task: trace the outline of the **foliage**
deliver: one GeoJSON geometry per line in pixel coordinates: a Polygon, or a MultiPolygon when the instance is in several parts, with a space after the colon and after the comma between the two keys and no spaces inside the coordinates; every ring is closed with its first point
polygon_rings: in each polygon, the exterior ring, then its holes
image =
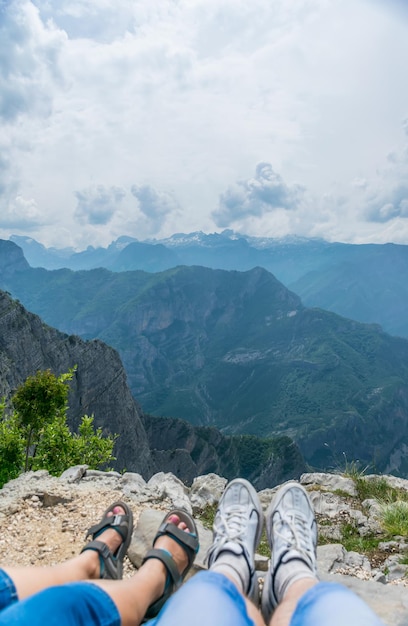
{"type": "Polygon", "coordinates": [[[236,446],[239,460],[239,475],[246,478],[250,479],[262,469],[267,463],[278,459],[282,461],[283,468],[288,474],[293,469],[298,459],[298,450],[293,444],[290,438],[283,436],[271,438],[262,438],[252,435],[242,435],[238,436],[233,436],[232,439],[236,446]]]}
{"type": "Polygon", "coordinates": [[[361,502],[369,498],[375,499],[381,503],[390,503],[399,500],[403,500],[408,501],[408,494],[406,491],[391,486],[384,477],[378,477],[368,480],[359,475],[354,481],[356,486],[357,494],[361,502]]]}
{"type": "Polygon", "coordinates": [[[73,435],[74,446],[74,450],[76,458],[76,463],[85,463],[91,468],[98,468],[116,459],[112,455],[114,444],[119,435],[108,435],[104,436],[102,428],[94,428],[94,417],[85,415],[82,420],[78,430],[78,434],[73,435]]]}
{"type": "Polygon", "coordinates": [[[18,476],[23,465],[24,459],[24,447],[18,427],[15,415],[5,417],[5,406],[2,402],[0,405],[0,487],[6,482],[18,476]]]}
{"type": "Polygon", "coordinates": [[[355,524],[351,523],[345,523],[341,528],[341,532],[342,538],[341,542],[347,551],[355,551],[364,554],[369,555],[378,548],[378,544],[385,539],[373,535],[361,536],[355,524]]]}
{"type": "Polygon", "coordinates": [[[71,380],[75,370],[73,369],[57,377],[49,370],[37,372],[34,376],[30,376],[17,390],[11,400],[15,410],[7,417],[4,403],[0,404],[0,486],[19,475],[21,471],[44,469],[57,476],[68,467],[77,464],[85,464],[94,469],[104,466],[116,458],[112,454],[117,435],[105,436],[101,428],[95,428],[93,416],[83,416],[77,433],[72,433],[67,423],[67,402],[69,389],[67,383],[71,380]]]}
{"type": "Polygon", "coordinates": [[[352,459],[354,460],[349,461],[345,452],[343,452],[343,457],[344,461],[342,466],[339,466],[339,472],[345,476],[354,480],[355,481],[363,477],[366,473],[369,468],[369,465],[362,467],[361,462],[358,460],[352,459]]]}
{"type": "Polygon", "coordinates": [[[16,412],[17,423],[19,427],[24,441],[25,451],[25,458],[24,471],[32,468],[32,457],[30,460],[30,451],[35,456],[37,447],[43,434],[44,429],[52,422],[60,417],[64,417],[66,414],[69,389],[66,383],[72,379],[75,369],[57,377],[49,370],[39,371],[33,376],[29,376],[23,384],[19,386],[12,399],[12,403],[16,412]]]}
{"type": "Polygon", "coordinates": [[[383,528],[391,535],[405,536],[408,535],[408,502],[400,500],[398,500],[389,504],[383,506],[381,521],[383,528]]]}
{"type": "Polygon", "coordinates": [[[66,422],[66,416],[60,416],[45,426],[33,463],[32,469],[46,468],[51,474],[58,475],[64,471],[67,467],[78,464],[86,464],[91,468],[97,468],[113,460],[112,452],[116,436],[103,436],[101,427],[95,430],[92,416],[86,416],[82,417],[78,434],[72,434],[66,422]]]}
{"type": "Polygon", "coordinates": [[[52,475],[59,475],[66,469],[72,465],[78,464],[73,460],[74,454],[74,439],[67,424],[65,415],[58,416],[49,423],[46,424],[42,430],[40,439],[36,449],[36,454],[31,463],[31,469],[35,470],[42,469],[47,469],[52,475]]]}

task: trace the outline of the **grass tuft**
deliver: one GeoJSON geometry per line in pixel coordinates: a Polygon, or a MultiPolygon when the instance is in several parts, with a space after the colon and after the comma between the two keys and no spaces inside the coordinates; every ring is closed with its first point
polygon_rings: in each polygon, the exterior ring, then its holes
{"type": "Polygon", "coordinates": [[[408,501],[398,500],[383,506],[381,521],[383,527],[388,534],[394,536],[398,535],[403,536],[408,535],[408,501]]]}

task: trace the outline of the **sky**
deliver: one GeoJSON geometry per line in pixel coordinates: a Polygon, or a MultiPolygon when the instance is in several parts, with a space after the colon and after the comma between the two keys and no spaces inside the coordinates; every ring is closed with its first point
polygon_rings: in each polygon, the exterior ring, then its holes
{"type": "Polygon", "coordinates": [[[142,240],[163,238],[177,232],[220,232],[226,228],[253,236],[281,237],[291,235],[357,243],[408,243],[408,2],[401,0],[201,0],[0,0],[0,239],[14,234],[29,236],[48,246],[67,247],[105,246],[123,234],[142,240]]]}

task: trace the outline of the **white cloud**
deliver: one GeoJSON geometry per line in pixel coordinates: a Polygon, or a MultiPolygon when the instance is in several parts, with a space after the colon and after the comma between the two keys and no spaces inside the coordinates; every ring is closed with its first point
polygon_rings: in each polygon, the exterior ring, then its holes
{"type": "Polygon", "coordinates": [[[32,3],[22,0],[16,0],[0,7],[1,15],[0,30],[0,118],[5,122],[13,122],[20,114],[40,115],[47,115],[51,114],[52,98],[52,84],[60,80],[60,73],[58,65],[59,53],[65,38],[63,33],[54,28],[51,24],[45,25],[40,20],[38,12],[32,3]]]}
{"type": "Polygon", "coordinates": [[[10,216],[17,197],[32,199],[42,223],[34,234],[45,243],[75,245],[105,244],[118,235],[132,231],[133,236],[165,236],[176,230],[212,229],[231,223],[250,229],[253,234],[299,232],[349,240],[359,237],[407,236],[403,155],[400,120],[407,118],[408,85],[405,79],[408,50],[407,23],[398,11],[363,0],[199,0],[116,0],[72,0],[69,4],[53,0],[16,0],[3,5],[0,26],[0,115],[6,123],[2,143],[10,166],[0,174],[0,183],[7,192],[1,203],[10,216]],[[260,175],[249,179],[256,163],[274,163],[269,182],[260,175]],[[124,190],[125,197],[115,199],[114,189],[124,190]],[[130,191],[137,180],[138,196],[130,191]],[[391,229],[397,219],[403,228],[391,229]],[[142,189],[151,191],[143,198],[142,189]]]}
{"type": "Polygon", "coordinates": [[[112,219],[119,206],[126,194],[124,190],[118,187],[107,188],[102,185],[75,192],[77,200],[77,205],[75,213],[75,217],[81,224],[104,225],[109,223],[112,219]]]}
{"type": "Polygon", "coordinates": [[[225,193],[221,194],[218,208],[213,214],[215,222],[219,227],[233,226],[235,222],[240,221],[248,217],[260,217],[277,209],[296,210],[302,201],[304,190],[300,185],[288,185],[269,163],[260,162],[256,167],[255,176],[249,179],[238,181],[235,186],[229,187],[225,193]]]}

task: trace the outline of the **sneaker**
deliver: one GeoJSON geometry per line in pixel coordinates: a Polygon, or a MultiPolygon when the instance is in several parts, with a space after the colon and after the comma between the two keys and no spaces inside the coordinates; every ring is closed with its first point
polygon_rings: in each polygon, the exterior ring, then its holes
{"type": "Polygon", "coordinates": [[[268,624],[272,613],[281,600],[276,589],[276,576],[280,566],[298,560],[301,570],[310,570],[310,577],[317,577],[316,549],[317,543],[317,526],[314,511],[306,491],[300,484],[292,482],[282,486],[275,495],[266,513],[266,528],[269,545],[271,549],[271,558],[268,571],[265,577],[261,603],[264,620],[268,624]]]}
{"type": "Polygon", "coordinates": [[[257,604],[259,599],[258,582],[254,562],[255,551],[261,538],[263,523],[263,514],[262,507],[255,489],[249,482],[243,479],[236,479],[228,484],[218,505],[213,527],[213,542],[207,554],[208,566],[210,570],[217,560],[222,561],[224,556],[229,566],[233,568],[244,585],[248,581],[247,589],[243,589],[247,596],[257,604]]]}

